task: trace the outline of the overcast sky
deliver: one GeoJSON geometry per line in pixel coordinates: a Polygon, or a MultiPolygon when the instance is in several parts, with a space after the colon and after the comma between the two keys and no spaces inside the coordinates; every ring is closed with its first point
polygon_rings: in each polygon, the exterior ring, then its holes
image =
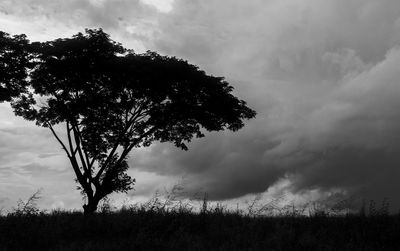
{"type": "MultiPolygon", "coordinates": [[[[168,144],[158,144],[131,153],[130,172],[138,180],[134,190],[128,194],[133,200],[152,196],[156,189],[163,189],[184,177],[186,190],[190,193],[207,192],[212,200],[228,200],[263,192],[290,194],[290,198],[296,200],[349,196],[358,199],[382,199],[387,196],[395,209],[400,207],[400,93],[400,1],[394,0],[143,0],[1,0],[0,5],[0,30],[13,34],[25,33],[31,41],[41,41],[70,36],[87,28],[103,28],[115,40],[139,52],[149,49],[164,54],[184,58],[211,74],[225,77],[235,88],[235,94],[258,112],[257,118],[247,122],[245,127],[237,133],[223,132],[207,134],[205,138],[193,141],[186,153],[168,144]]],[[[73,174],[66,157],[48,131],[14,116],[8,104],[3,102],[0,106],[0,207],[8,208],[16,204],[17,198],[25,198],[39,188],[43,188],[42,207],[80,208],[80,195],[75,189],[73,174]]]]}

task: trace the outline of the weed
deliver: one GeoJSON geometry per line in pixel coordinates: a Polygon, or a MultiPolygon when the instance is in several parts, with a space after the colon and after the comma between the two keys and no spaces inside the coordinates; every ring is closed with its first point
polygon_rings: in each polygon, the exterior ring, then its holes
{"type": "Polygon", "coordinates": [[[38,189],[35,193],[30,196],[26,201],[24,201],[20,199],[18,201],[17,207],[13,209],[13,211],[9,214],[13,215],[18,216],[29,216],[38,215],[40,211],[37,206],[37,202],[41,197],[41,195],[42,189],[38,189]]]}

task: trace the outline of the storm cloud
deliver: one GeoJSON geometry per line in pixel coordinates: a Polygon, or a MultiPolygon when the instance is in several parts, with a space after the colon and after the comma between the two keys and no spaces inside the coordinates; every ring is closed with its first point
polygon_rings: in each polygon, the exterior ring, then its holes
{"type": "MultiPolygon", "coordinates": [[[[223,76],[235,87],[235,95],[247,101],[249,106],[258,112],[257,118],[247,122],[245,128],[237,132],[206,133],[206,138],[193,140],[189,145],[189,151],[182,151],[167,143],[155,144],[148,149],[132,151],[130,163],[132,174],[139,174],[137,188],[131,195],[150,196],[148,191],[184,176],[186,189],[191,192],[207,192],[212,200],[232,199],[278,187],[284,179],[288,184],[282,188],[295,195],[302,196],[311,190],[322,195],[337,191],[359,198],[378,199],[389,197],[395,207],[400,207],[400,201],[396,195],[400,188],[400,143],[400,114],[398,110],[400,106],[400,3],[396,0],[254,0],[250,1],[230,0],[174,0],[169,8],[163,10],[143,1],[112,0],[94,1],[60,1],[30,0],[22,5],[15,1],[4,1],[0,4],[1,20],[6,20],[0,28],[11,33],[26,33],[36,39],[42,40],[71,35],[87,27],[103,27],[116,40],[131,48],[141,51],[148,49],[183,58],[214,75],[223,76]]],[[[2,159],[4,166],[19,154],[17,148],[1,147],[1,151],[8,152],[2,159]]],[[[2,124],[2,134],[16,131],[15,142],[27,137],[11,128],[20,122],[14,122],[10,125],[2,124]]],[[[52,151],[27,150],[43,157],[55,158],[52,151]]],[[[52,139],[39,133],[34,135],[36,143],[52,139]]],[[[25,129],[34,130],[32,125],[23,124],[25,129]]],[[[2,116],[2,123],[12,116],[2,116]]],[[[46,170],[46,178],[51,176],[46,170]]]]}
{"type": "Polygon", "coordinates": [[[399,116],[400,75],[398,69],[400,57],[399,42],[400,4],[396,1],[288,1],[176,1],[171,15],[165,15],[160,23],[163,32],[154,43],[157,49],[166,53],[186,58],[213,73],[223,75],[236,87],[237,94],[258,111],[258,119],[247,122],[247,128],[237,133],[213,134],[192,144],[189,152],[183,153],[166,145],[157,145],[142,163],[143,170],[152,170],[161,174],[187,174],[192,190],[204,189],[215,199],[225,199],[265,191],[281,179],[288,179],[291,185],[285,189],[301,194],[308,190],[333,191],[340,190],[358,197],[381,199],[388,196],[398,207],[395,194],[399,189],[399,116]]]}

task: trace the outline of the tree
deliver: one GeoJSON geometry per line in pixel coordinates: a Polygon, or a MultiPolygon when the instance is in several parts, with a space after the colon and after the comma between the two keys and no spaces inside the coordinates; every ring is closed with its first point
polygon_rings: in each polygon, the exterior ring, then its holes
{"type": "Polygon", "coordinates": [[[202,130],[213,131],[228,129],[235,131],[244,126],[243,120],[255,117],[255,112],[246,106],[245,102],[232,95],[233,88],[222,78],[208,75],[197,67],[183,60],[172,57],[163,56],[151,51],[141,54],[137,54],[110,39],[101,29],[93,30],[87,29],[84,34],[79,33],[71,38],[54,40],[49,42],[31,44],[29,50],[34,56],[34,63],[29,76],[29,84],[34,93],[22,95],[12,103],[16,115],[22,116],[28,120],[36,121],[37,125],[49,128],[65,152],[76,175],[76,179],[87,203],[83,206],[85,214],[94,213],[101,199],[113,192],[127,192],[136,181],[126,174],[128,167],[127,160],[128,154],[133,148],[150,146],[154,141],[171,142],[182,149],[187,150],[186,143],[194,137],[204,137],[202,130]],[[55,125],[65,126],[65,138],[58,135],[55,125]]]}
{"type": "Polygon", "coordinates": [[[27,75],[26,69],[29,63],[28,52],[25,50],[28,43],[25,35],[17,35],[12,37],[8,34],[4,32],[0,31],[0,103],[7,101],[11,101],[12,98],[21,95],[19,94],[26,91],[27,83],[26,79],[27,75]]]}

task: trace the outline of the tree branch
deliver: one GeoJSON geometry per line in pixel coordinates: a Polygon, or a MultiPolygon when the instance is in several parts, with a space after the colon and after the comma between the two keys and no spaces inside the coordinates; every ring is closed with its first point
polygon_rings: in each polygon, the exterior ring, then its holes
{"type": "MultiPolygon", "coordinates": [[[[135,145],[136,145],[144,138],[148,136],[152,133],[158,128],[154,126],[154,127],[150,129],[139,137],[134,140],[133,141],[129,146],[125,148],[120,157],[117,161],[116,164],[117,165],[122,162],[122,161],[132,149],[135,145]]],[[[98,172],[95,178],[96,180],[100,178],[106,167],[106,165],[103,165],[98,172]]]]}
{"type": "MultiPolygon", "coordinates": [[[[88,172],[88,167],[86,161],[83,156],[82,150],[80,144],[81,146],[81,142],[79,133],[79,129],[76,124],[72,124],[72,128],[74,133],[74,137],[77,150],[82,164],[82,168],[84,169],[85,173],[88,172]]],[[[89,178],[88,176],[89,180],[91,177],[89,178]]]]}
{"type": "Polygon", "coordinates": [[[71,132],[71,129],[69,125],[69,123],[67,120],[66,124],[67,130],[68,142],[70,147],[71,155],[74,156],[75,156],[76,152],[77,151],[73,149],[73,145],[70,132],[71,132]]]}
{"type": "Polygon", "coordinates": [[[141,112],[142,110],[143,112],[143,108],[141,108],[135,111],[136,114],[131,117],[126,123],[125,127],[119,135],[113,147],[106,160],[99,171],[95,178],[96,179],[98,179],[111,160],[119,146],[121,142],[122,137],[128,132],[131,127],[136,121],[137,117],[140,116],[141,112]]]}
{"type": "Polygon", "coordinates": [[[86,161],[86,165],[90,175],[91,175],[91,168],[94,162],[94,157],[92,161],[93,162],[90,162],[88,153],[87,152],[84,147],[83,142],[82,144],[83,140],[81,133],[79,129],[79,125],[77,124],[75,125],[77,134],[80,144],[81,145],[82,145],[81,149],[86,161]]]}
{"type": "MultiPolygon", "coordinates": [[[[85,190],[88,196],[92,196],[92,192],[90,187],[86,181],[85,181],[84,177],[79,169],[79,166],[74,155],[76,154],[73,154],[73,155],[69,153],[65,145],[58,136],[49,122],[45,122],[57,140],[62,146],[62,147],[66,153],[71,163],[73,169],[79,182],[85,190]]],[[[70,145],[70,146],[72,150],[72,145],[70,145]]],[[[70,139],[70,134],[69,136],[69,141],[70,139]]],[[[70,132],[69,130],[68,133],[70,132]]]]}
{"type": "Polygon", "coordinates": [[[71,155],[68,151],[66,147],[59,137],[58,136],[54,130],[52,126],[49,122],[46,122],[46,123],[51,131],[53,135],[54,135],[57,140],[61,145],[63,149],[66,153],[69,158],[71,157],[71,155]]]}

